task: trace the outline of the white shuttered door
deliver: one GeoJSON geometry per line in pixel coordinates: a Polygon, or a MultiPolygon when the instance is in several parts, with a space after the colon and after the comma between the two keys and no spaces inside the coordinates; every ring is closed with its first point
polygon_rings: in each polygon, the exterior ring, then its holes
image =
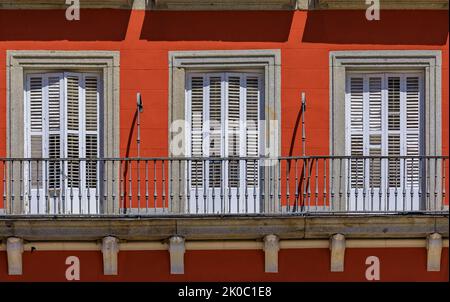
{"type": "MultiPolygon", "coordinates": [[[[27,76],[27,83],[25,109],[25,149],[26,157],[55,159],[64,158],[97,158],[99,147],[99,130],[98,119],[100,91],[100,77],[96,74],[61,73],[57,74],[32,74],[27,76]]],[[[76,214],[89,213],[94,214],[99,212],[95,197],[98,190],[97,162],[75,161],[42,161],[38,164],[31,162],[31,168],[25,165],[24,175],[26,179],[25,198],[29,212],[35,214],[71,213],[76,214]]]]}
{"type": "Polygon", "coordinates": [[[189,74],[188,78],[186,116],[191,128],[187,138],[188,143],[187,155],[193,157],[209,157],[208,161],[191,161],[187,172],[188,192],[188,210],[192,213],[250,213],[259,211],[259,169],[256,161],[248,160],[214,160],[214,158],[233,157],[258,157],[260,153],[260,138],[259,111],[262,105],[262,78],[259,74],[241,73],[209,73],[205,74],[189,74]]]}
{"type": "Polygon", "coordinates": [[[352,159],[347,166],[347,186],[348,208],[352,211],[374,210],[379,211],[404,211],[419,210],[420,206],[419,190],[420,166],[418,158],[420,154],[420,108],[423,96],[422,74],[404,73],[406,74],[353,74],[348,77],[346,91],[346,103],[349,109],[346,113],[347,154],[353,156],[372,156],[366,159],[352,159]],[[407,159],[397,158],[401,156],[414,156],[417,158],[407,159]],[[380,159],[379,156],[389,156],[390,158],[380,159]]]}

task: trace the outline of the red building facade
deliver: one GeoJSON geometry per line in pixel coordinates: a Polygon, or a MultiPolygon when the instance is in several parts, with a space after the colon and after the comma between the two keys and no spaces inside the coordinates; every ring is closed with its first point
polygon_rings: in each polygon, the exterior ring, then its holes
{"type": "Polygon", "coordinates": [[[81,3],[79,20],[69,20],[74,8],[61,1],[0,1],[0,121],[0,237],[0,281],[358,281],[448,281],[448,117],[448,1],[398,3],[394,1],[382,1],[378,20],[367,20],[367,5],[358,1],[239,1],[140,1],[113,0],[81,3]],[[143,110],[135,104],[139,93],[143,110]]]}

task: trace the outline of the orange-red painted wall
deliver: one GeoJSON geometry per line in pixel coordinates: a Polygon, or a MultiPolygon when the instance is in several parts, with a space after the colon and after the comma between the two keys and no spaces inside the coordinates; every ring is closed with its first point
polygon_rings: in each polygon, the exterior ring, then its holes
{"type": "MultiPolygon", "coordinates": [[[[329,50],[420,50],[429,49],[442,51],[442,120],[443,154],[449,154],[449,117],[448,68],[449,64],[448,11],[381,11],[381,21],[366,21],[364,11],[264,12],[148,12],[104,9],[100,10],[81,10],[81,21],[67,22],[63,10],[44,10],[28,11],[0,10],[0,157],[6,156],[6,50],[119,50],[121,56],[120,79],[120,106],[121,156],[125,156],[135,105],[135,95],[138,90],[142,93],[145,107],[141,122],[141,156],[165,156],[168,152],[168,50],[257,49],[281,49],[281,97],[282,155],[300,155],[300,130],[293,136],[295,124],[300,108],[300,92],[305,91],[309,100],[305,119],[307,127],[307,154],[324,155],[329,154],[329,50]]],[[[317,280],[364,281],[365,257],[378,254],[382,262],[381,280],[448,280],[448,249],[444,249],[441,272],[426,272],[426,249],[347,249],[345,273],[329,273],[329,251],[325,249],[306,250],[280,250],[280,274],[264,274],[263,269],[263,255],[261,251],[188,251],[186,255],[186,274],[181,276],[169,275],[168,252],[120,252],[119,277],[106,277],[102,275],[101,253],[95,252],[24,252],[24,275],[19,277],[7,276],[5,252],[0,252],[0,280],[64,280],[65,258],[70,255],[79,255],[82,269],[82,280],[194,280],[198,281],[257,280],[313,281],[317,280]]],[[[128,156],[136,156],[135,131],[128,156]]]]}
{"type": "Polygon", "coordinates": [[[65,264],[67,256],[79,256],[80,264],[80,281],[243,281],[366,281],[366,269],[370,266],[365,264],[367,256],[377,256],[380,261],[380,281],[448,281],[449,277],[448,263],[448,248],[443,248],[440,272],[426,272],[426,248],[381,248],[377,249],[346,249],[345,272],[329,272],[330,253],[329,249],[301,249],[279,250],[279,273],[264,273],[264,255],[262,251],[253,250],[241,251],[187,251],[185,255],[185,275],[170,275],[169,255],[168,251],[133,251],[119,252],[119,276],[103,276],[102,257],[100,252],[89,251],[27,252],[23,253],[23,276],[7,276],[6,252],[0,252],[0,281],[67,281],[65,276],[66,270],[69,266],[65,264]]]}
{"type": "MultiPolygon", "coordinates": [[[[135,95],[138,90],[142,93],[146,109],[142,115],[142,156],[167,156],[168,106],[168,50],[253,49],[281,49],[282,65],[281,94],[282,114],[282,153],[287,156],[292,146],[293,155],[301,155],[299,130],[294,138],[293,131],[299,110],[300,92],[305,91],[308,98],[308,107],[306,116],[307,132],[307,154],[329,154],[329,51],[335,50],[430,49],[442,51],[442,72],[443,154],[448,154],[448,16],[447,11],[381,11],[381,21],[366,21],[364,11],[262,12],[168,12],[113,10],[81,10],[81,21],[67,22],[63,10],[39,11],[0,10],[0,157],[5,155],[6,50],[48,49],[61,50],[119,50],[121,54],[120,83],[121,121],[121,154],[125,155],[130,127],[135,108],[135,95]]],[[[136,156],[136,144],[133,136],[129,156],[136,156]]]]}
{"type": "Polygon", "coordinates": [[[81,10],[81,20],[69,22],[65,18],[65,10],[0,10],[0,157],[6,156],[6,50],[119,50],[121,56],[120,79],[120,108],[121,156],[136,156],[136,129],[130,134],[135,108],[135,97],[137,90],[142,93],[145,107],[141,121],[141,157],[168,156],[168,50],[259,49],[281,49],[281,99],[282,155],[301,155],[301,130],[295,131],[296,122],[299,115],[301,91],[306,92],[308,101],[305,117],[307,139],[306,153],[310,155],[329,155],[329,50],[419,50],[430,49],[442,51],[442,131],[443,143],[442,154],[448,155],[449,146],[448,49],[448,11],[381,11],[381,21],[367,21],[364,11],[337,11],[209,12],[169,12],[114,10],[109,9],[97,10],[81,10]]]}

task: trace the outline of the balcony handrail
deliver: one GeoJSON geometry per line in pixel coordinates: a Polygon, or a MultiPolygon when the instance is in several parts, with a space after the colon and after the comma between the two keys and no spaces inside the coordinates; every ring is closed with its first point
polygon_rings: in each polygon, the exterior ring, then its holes
{"type": "Polygon", "coordinates": [[[205,157],[182,157],[178,156],[172,157],[88,157],[81,158],[81,157],[72,158],[66,157],[55,158],[43,157],[1,157],[0,161],[163,161],[161,160],[170,161],[170,160],[177,161],[179,160],[184,161],[197,161],[208,160],[212,161],[225,160],[291,160],[324,159],[449,159],[449,155],[421,155],[413,156],[409,155],[401,156],[391,156],[393,155],[379,156],[331,155],[310,155],[306,156],[280,156],[276,157],[264,156],[255,157],[239,156],[215,157],[211,156],[205,157]]]}

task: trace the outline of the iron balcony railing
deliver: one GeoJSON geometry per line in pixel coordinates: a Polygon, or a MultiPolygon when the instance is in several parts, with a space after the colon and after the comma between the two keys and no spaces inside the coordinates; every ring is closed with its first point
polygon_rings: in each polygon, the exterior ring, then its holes
{"type": "Polygon", "coordinates": [[[244,157],[236,158],[116,158],[88,159],[22,158],[18,159],[0,158],[0,211],[5,215],[51,215],[90,216],[115,215],[119,216],[152,215],[254,215],[329,214],[448,213],[448,198],[445,191],[448,186],[448,156],[357,156],[305,156],[301,157],[257,158],[244,157]]]}

